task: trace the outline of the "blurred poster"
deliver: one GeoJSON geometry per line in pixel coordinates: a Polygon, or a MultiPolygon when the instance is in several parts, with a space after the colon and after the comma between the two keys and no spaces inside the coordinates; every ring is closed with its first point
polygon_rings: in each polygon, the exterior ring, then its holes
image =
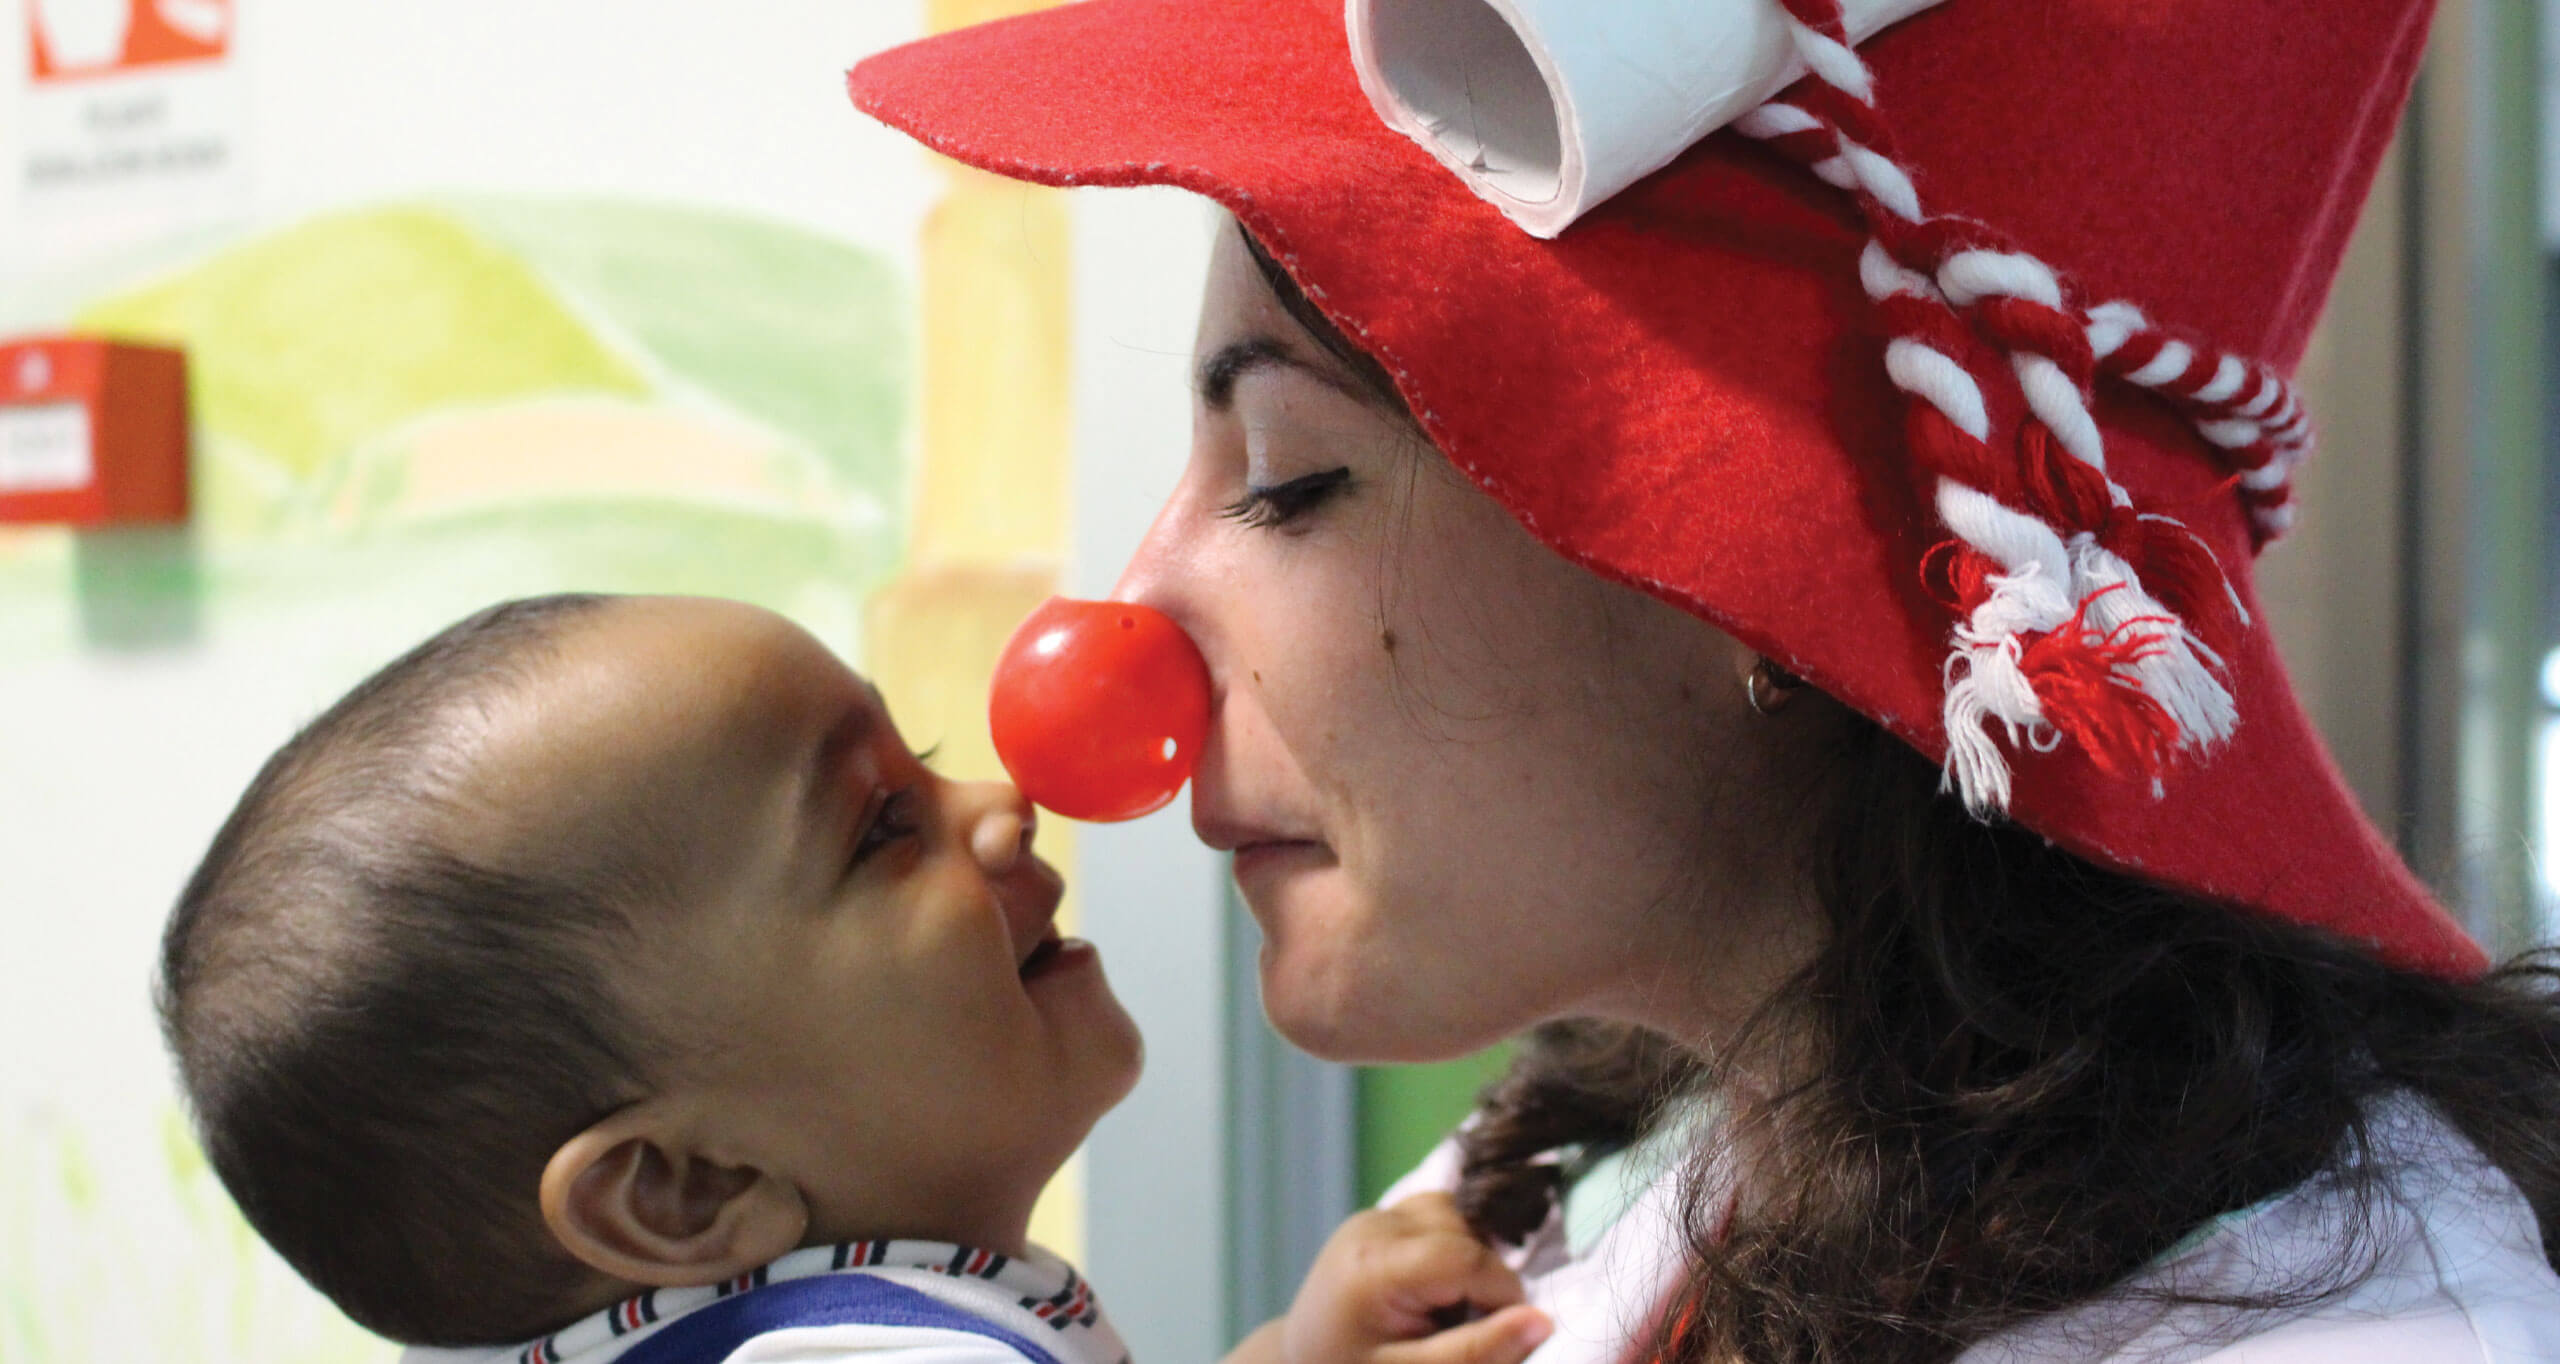
{"type": "MultiPolygon", "coordinates": [[[[398,1352],[343,1320],[248,1231],[199,1152],[170,1081],[147,990],[160,922],[228,807],[272,747],[372,668],[464,613],[508,597],[565,590],[732,596],[782,611],[876,676],[910,735],[956,776],[995,776],[983,702],[988,667],[1015,620],[1056,586],[1067,547],[1069,220],[1053,193],[939,171],[910,143],[848,107],[843,69],[863,54],[918,36],[939,11],[871,0],[765,0],[743,5],[524,0],[23,0],[0,11],[0,335],[68,332],[185,349],[191,381],[193,519],[182,531],[0,526],[0,942],[0,1037],[46,1039],[0,1065],[0,1364],[388,1364],[398,1352]]],[[[1073,1255],[1082,1230],[1074,1175],[1041,1208],[1034,1236],[1073,1255]]],[[[62,433],[39,429],[14,458],[44,478],[62,433]]],[[[1052,861],[1072,862],[1071,829],[1055,821],[1040,836],[1052,861]]]]}
{"type": "Polygon", "coordinates": [[[103,230],[167,227],[237,206],[246,189],[244,76],[235,54],[236,0],[29,0],[24,9],[28,26],[17,187],[20,211],[32,222],[94,221],[103,230]]]}

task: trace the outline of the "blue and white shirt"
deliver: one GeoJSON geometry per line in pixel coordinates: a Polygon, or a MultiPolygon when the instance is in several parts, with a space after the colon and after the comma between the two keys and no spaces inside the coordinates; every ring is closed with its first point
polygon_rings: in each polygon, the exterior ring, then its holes
{"type": "Polygon", "coordinates": [[[1127,1350],[1083,1279],[1065,1261],[1036,1248],[1016,1257],[941,1242],[894,1240],[807,1247],[722,1284],[654,1290],[623,1301],[535,1341],[499,1347],[410,1348],[401,1364],[826,1364],[840,1360],[893,1364],[1128,1364],[1127,1350]]]}

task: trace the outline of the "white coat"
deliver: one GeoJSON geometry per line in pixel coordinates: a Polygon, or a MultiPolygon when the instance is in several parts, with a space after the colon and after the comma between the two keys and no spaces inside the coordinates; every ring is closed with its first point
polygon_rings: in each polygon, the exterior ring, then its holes
{"type": "MultiPolygon", "coordinates": [[[[2360,1202],[2340,1186],[2316,1181],[2210,1224],[2115,1291],[1979,1344],[1960,1364],[2560,1364],[2560,1280],[2544,1257],[2533,1213],[2511,1181],[2426,1105],[2400,1099],[2378,1109],[2374,1125],[2383,1196],[2360,1202]],[[2350,1241],[2348,1267],[2369,1269],[2349,1287],[2302,1308],[2254,1313],[2201,1305],[2160,1306],[2156,1290],[2243,1296],[2301,1282],[2336,1263],[2350,1241]]],[[[1568,1195],[1564,1210],[1515,1257],[1531,1302],[1550,1314],[1558,1329],[1528,1364],[1620,1364],[1677,1278],[1685,1250],[1678,1233],[1683,1150],[1693,1147],[1697,1125],[1683,1124],[1587,1174],[1568,1195]]],[[[1456,1185],[1456,1148],[1446,1143],[1385,1199],[1456,1185]]]]}

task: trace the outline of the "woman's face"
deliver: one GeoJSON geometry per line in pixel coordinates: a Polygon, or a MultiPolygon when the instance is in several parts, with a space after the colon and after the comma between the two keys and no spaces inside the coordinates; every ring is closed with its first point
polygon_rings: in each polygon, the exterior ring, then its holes
{"type": "Polygon", "coordinates": [[[1746,706],[1742,684],[1754,656],[1695,618],[1573,566],[1532,539],[1289,317],[1232,229],[1214,254],[1196,353],[1198,392],[1190,460],[1117,591],[1167,612],[1195,637],[1210,664],[1216,708],[1193,791],[1193,827],[1206,843],[1235,852],[1235,877],[1265,935],[1259,967],[1266,1011],[1285,1036],[1318,1055],[1357,1062],[1458,1056],[1548,1017],[1598,1013],[1704,1038],[1751,1007],[1807,950],[1792,853],[1759,818],[1791,714],[1764,720],[1746,706]]]}

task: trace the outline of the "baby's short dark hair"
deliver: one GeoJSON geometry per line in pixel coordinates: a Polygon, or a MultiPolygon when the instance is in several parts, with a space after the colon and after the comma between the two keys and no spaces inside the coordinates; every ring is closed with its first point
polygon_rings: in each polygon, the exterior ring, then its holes
{"type": "Polygon", "coordinates": [[[293,737],[255,777],[182,893],[164,936],[159,995],[161,1019],[210,1161],[252,1225],[294,1267],[360,1324],[398,1340],[428,1344],[498,1343],[538,1335],[570,1310],[584,1274],[541,1225],[539,1175],[558,1144],[638,1094],[640,1037],[603,974],[605,949],[629,928],[621,895],[557,868],[489,865],[443,848],[435,834],[456,808],[451,761],[464,726],[551,651],[563,626],[611,599],[565,594],[501,604],[461,621],[384,668],[293,737]]]}

